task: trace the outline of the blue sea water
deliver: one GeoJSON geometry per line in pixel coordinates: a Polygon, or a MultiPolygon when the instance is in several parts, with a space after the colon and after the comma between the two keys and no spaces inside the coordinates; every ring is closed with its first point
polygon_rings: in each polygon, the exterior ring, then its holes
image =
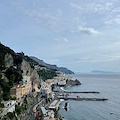
{"type": "Polygon", "coordinates": [[[79,81],[83,84],[82,85],[65,88],[68,90],[73,91],[97,91],[101,93],[99,94],[81,94],[83,93],[76,94],[72,94],[72,96],[89,97],[102,98],[106,98],[109,100],[107,101],[80,101],[68,100],[69,104],[69,111],[65,111],[63,108],[63,105],[64,107],[66,101],[62,102],[61,105],[59,112],[64,118],[64,120],[120,120],[120,74],[81,74],[77,75],[74,75],[73,78],[76,79],[81,80],[79,81]],[[113,112],[113,114],[109,114],[112,112],[113,112]]]}

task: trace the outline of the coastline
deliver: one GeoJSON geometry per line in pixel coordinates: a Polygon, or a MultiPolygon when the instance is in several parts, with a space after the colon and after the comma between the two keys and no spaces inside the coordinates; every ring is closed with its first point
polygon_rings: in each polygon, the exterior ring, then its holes
{"type": "MultiPolygon", "coordinates": [[[[61,108],[62,103],[64,102],[65,105],[69,100],[70,100],[74,101],[72,100],[78,101],[105,101],[109,99],[101,98],[80,98],[78,95],[77,98],[70,98],[64,99],[66,98],[60,98],[60,100],[61,102],[59,111],[58,111],[62,118],[64,120],[65,116],[64,118],[61,112],[60,114],[60,110],[63,109],[65,110],[68,111],[68,109],[66,110],[66,108],[64,107],[61,108]]],[[[86,92],[81,92],[77,91],[79,92],[71,91],[66,90],[66,88],[71,87],[72,88],[74,86],[82,85],[80,81],[79,83],[77,82],[76,81],[76,80],[79,81],[77,79],[75,80],[68,80],[71,82],[69,82],[64,86],[60,88],[60,89],[66,93],[71,93],[69,94],[74,93],[89,93],[96,94],[100,94],[100,92],[95,91],[91,91],[87,92],[85,91],[86,92]]]]}
{"type": "MultiPolygon", "coordinates": [[[[77,80],[73,80],[73,77],[72,79],[67,81],[66,85],[62,87],[60,87],[60,91],[61,90],[65,92],[70,92],[66,90],[64,89],[70,87],[77,85],[75,86],[80,85],[81,85],[81,82],[80,81],[76,79],[77,80]]],[[[58,99],[60,100],[60,106],[58,112],[58,113],[61,117],[62,120],[64,120],[64,116],[63,118],[62,114],[59,113],[60,108],[61,110],[61,104],[66,100],[62,99],[58,99]]],[[[64,108],[67,112],[67,105],[65,109],[65,106],[64,106],[63,110],[64,108]]],[[[66,101],[65,103],[67,103],[66,101]]],[[[68,104],[69,104],[69,103],[68,102],[68,104]]]]}
{"type": "Polygon", "coordinates": [[[77,85],[81,85],[81,83],[78,79],[74,80],[70,79],[72,80],[69,80],[67,81],[65,86],[64,87],[64,88],[77,85]]]}

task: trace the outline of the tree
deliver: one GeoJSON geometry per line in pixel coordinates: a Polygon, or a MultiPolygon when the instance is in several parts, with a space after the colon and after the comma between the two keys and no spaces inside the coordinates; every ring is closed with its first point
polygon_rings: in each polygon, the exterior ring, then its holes
{"type": "Polygon", "coordinates": [[[0,108],[4,108],[4,104],[2,102],[1,104],[2,98],[2,94],[0,90],[0,108]]]}
{"type": "Polygon", "coordinates": [[[0,90],[0,103],[2,100],[2,94],[0,90]]]}
{"type": "Polygon", "coordinates": [[[55,84],[52,84],[51,86],[52,92],[55,87],[55,84]]]}
{"type": "Polygon", "coordinates": [[[0,86],[2,87],[3,91],[3,96],[2,94],[3,100],[9,100],[10,98],[10,87],[9,83],[5,82],[1,77],[0,75],[0,86]]]}
{"type": "Polygon", "coordinates": [[[15,110],[18,116],[21,112],[22,112],[22,110],[21,106],[17,105],[15,105],[15,110]]]}
{"type": "Polygon", "coordinates": [[[9,83],[10,87],[12,87],[14,83],[15,79],[15,77],[13,73],[12,75],[10,75],[9,83]]]}

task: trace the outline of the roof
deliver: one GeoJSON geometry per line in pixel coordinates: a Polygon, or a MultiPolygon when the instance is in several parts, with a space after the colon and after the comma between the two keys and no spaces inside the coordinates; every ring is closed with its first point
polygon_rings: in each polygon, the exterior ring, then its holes
{"type": "Polygon", "coordinates": [[[9,101],[2,101],[3,104],[5,104],[13,102],[15,103],[17,101],[11,100],[9,101]]]}
{"type": "Polygon", "coordinates": [[[36,114],[36,116],[38,116],[40,112],[41,111],[37,111],[36,114]]]}
{"type": "Polygon", "coordinates": [[[47,113],[47,110],[43,107],[41,107],[42,113],[45,114],[47,113]]]}
{"type": "Polygon", "coordinates": [[[10,89],[20,89],[22,87],[13,87],[10,89]]]}
{"type": "Polygon", "coordinates": [[[54,100],[50,105],[49,108],[55,108],[55,107],[58,102],[58,100],[54,100]]]}

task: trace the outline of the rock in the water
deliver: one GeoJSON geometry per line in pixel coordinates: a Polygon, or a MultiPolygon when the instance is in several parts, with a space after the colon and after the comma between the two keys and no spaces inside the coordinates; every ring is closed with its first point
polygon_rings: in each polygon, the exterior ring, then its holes
{"type": "Polygon", "coordinates": [[[80,81],[76,79],[77,80],[71,80],[67,81],[66,85],[65,86],[65,87],[77,85],[81,85],[80,81]]]}
{"type": "Polygon", "coordinates": [[[76,79],[75,81],[76,85],[81,85],[80,81],[76,79]]]}

